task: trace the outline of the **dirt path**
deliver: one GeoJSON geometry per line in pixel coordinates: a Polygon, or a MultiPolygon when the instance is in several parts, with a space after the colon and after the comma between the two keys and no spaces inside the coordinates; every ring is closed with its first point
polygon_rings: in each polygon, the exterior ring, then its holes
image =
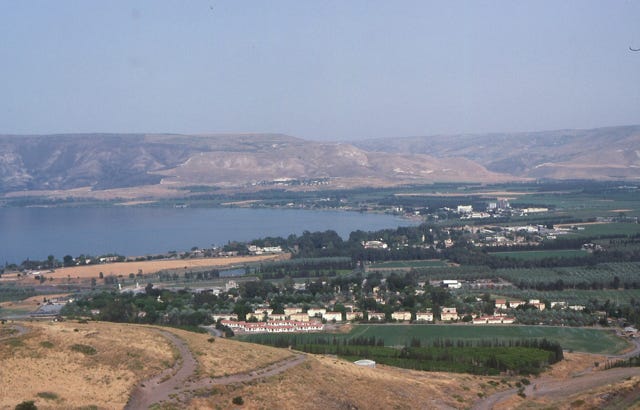
{"type": "Polygon", "coordinates": [[[268,377],[279,374],[287,370],[300,364],[306,360],[306,355],[302,354],[299,354],[294,356],[272,364],[266,367],[252,371],[243,373],[220,377],[203,379],[197,381],[189,384],[188,389],[195,389],[218,385],[225,385],[250,381],[261,378],[268,377]]]}
{"type": "Polygon", "coordinates": [[[640,368],[615,368],[608,370],[595,372],[567,380],[559,381],[550,378],[546,380],[535,381],[525,389],[525,394],[529,397],[535,398],[544,397],[552,399],[557,399],[564,398],[573,394],[610,384],[618,382],[628,377],[640,375],[640,368]]]}
{"type": "Polygon", "coordinates": [[[146,409],[155,403],[170,401],[186,402],[193,395],[194,391],[219,385],[225,385],[250,381],[279,374],[301,363],[306,360],[306,355],[299,354],[256,370],[221,377],[193,380],[197,367],[197,363],[185,341],[170,332],[164,331],[158,331],[165,337],[178,349],[180,357],[174,366],[145,381],[135,388],[124,410],[146,409]]]}
{"type": "Polygon", "coordinates": [[[13,324],[9,325],[2,325],[6,328],[10,328],[16,331],[14,332],[8,331],[6,335],[2,336],[1,334],[0,336],[0,340],[2,340],[12,338],[17,338],[22,336],[29,332],[29,329],[17,324],[13,324]]]}
{"type": "Polygon", "coordinates": [[[136,387],[124,409],[145,409],[155,403],[167,400],[178,389],[182,388],[186,382],[188,378],[194,374],[197,367],[197,363],[185,342],[172,333],[165,331],[158,331],[165,337],[178,349],[180,357],[172,368],[167,369],[136,387]]]}
{"type": "MultiPolygon", "coordinates": [[[[538,379],[532,380],[532,384],[526,387],[524,392],[528,398],[539,398],[560,399],[580,392],[585,391],[598,387],[618,382],[628,377],[640,375],[640,368],[616,368],[608,370],[598,371],[593,367],[589,366],[579,373],[575,373],[573,378],[560,380],[556,378],[548,376],[544,376],[538,379]]],[[[496,393],[476,403],[472,408],[475,410],[489,410],[499,403],[517,394],[518,390],[514,388],[496,393]]],[[[633,339],[634,348],[624,354],[608,356],[609,360],[622,359],[627,359],[640,353],[640,340],[633,339]]]]}

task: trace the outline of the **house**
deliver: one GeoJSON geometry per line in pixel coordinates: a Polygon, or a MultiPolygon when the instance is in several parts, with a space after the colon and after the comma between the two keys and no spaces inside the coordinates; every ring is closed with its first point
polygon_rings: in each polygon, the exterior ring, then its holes
{"type": "Polygon", "coordinates": [[[325,319],[327,321],[342,321],[342,312],[325,312],[324,316],[323,314],[323,319],[325,319]]]}
{"type": "Polygon", "coordinates": [[[543,302],[542,304],[541,301],[537,299],[533,299],[529,300],[529,305],[530,305],[541,311],[544,310],[545,310],[546,306],[543,302]]]}
{"type": "Polygon", "coordinates": [[[375,241],[363,241],[362,244],[365,249],[387,249],[388,247],[389,246],[385,243],[381,241],[377,241],[373,240],[375,241]]]}
{"type": "Polygon", "coordinates": [[[277,314],[273,313],[268,315],[268,320],[271,321],[283,321],[287,319],[287,316],[284,314],[277,314]]]}
{"type": "Polygon", "coordinates": [[[469,214],[473,212],[473,206],[471,205],[458,205],[456,211],[457,209],[457,213],[462,214],[469,214]]]}
{"type": "Polygon", "coordinates": [[[362,312],[346,312],[345,316],[347,321],[360,320],[362,319],[362,312]]]}
{"type": "Polygon", "coordinates": [[[385,319],[385,314],[381,312],[376,312],[368,311],[368,320],[371,321],[384,321],[385,319]]]}
{"type": "Polygon", "coordinates": [[[241,321],[228,321],[222,320],[222,324],[231,328],[235,331],[251,333],[282,333],[303,332],[322,331],[324,327],[322,323],[312,322],[283,321],[263,322],[257,322],[253,323],[241,321]]]}
{"type": "Polygon", "coordinates": [[[519,300],[518,300],[496,299],[495,306],[496,309],[500,309],[505,310],[510,308],[513,309],[517,308],[517,307],[525,304],[525,302],[520,300],[519,300]]]}
{"type": "Polygon", "coordinates": [[[284,314],[288,316],[289,316],[292,314],[298,313],[302,313],[303,309],[300,307],[288,307],[284,308],[284,314]]]}
{"type": "Polygon", "coordinates": [[[475,324],[511,324],[515,322],[515,318],[506,316],[481,316],[473,319],[472,323],[475,324]]]}
{"type": "Polygon", "coordinates": [[[552,309],[557,307],[560,308],[567,308],[568,305],[566,301],[552,301],[551,303],[550,301],[550,306],[552,309]]]}
{"type": "Polygon", "coordinates": [[[498,310],[505,310],[508,308],[506,299],[496,299],[495,302],[495,309],[498,310]]]}
{"type": "Polygon", "coordinates": [[[443,307],[441,311],[441,320],[444,321],[451,321],[458,320],[459,316],[455,307],[443,307]]]}
{"type": "Polygon", "coordinates": [[[307,312],[308,316],[311,317],[321,317],[326,313],[326,309],[324,308],[309,308],[307,312]]]}
{"type": "Polygon", "coordinates": [[[417,312],[416,315],[416,321],[420,321],[433,322],[434,316],[433,318],[433,313],[430,311],[426,311],[428,312],[417,312]]]}
{"type": "Polygon", "coordinates": [[[272,314],[273,310],[272,308],[264,307],[260,307],[253,310],[256,315],[268,315],[268,316],[272,314]]]}
{"type": "Polygon", "coordinates": [[[391,315],[392,319],[399,321],[410,321],[411,319],[411,312],[407,311],[396,311],[398,312],[393,312],[391,315]]]}
{"type": "Polygon", "coordinates": [[[216,322],[219,320],[227,320],[232,321],[230,320],[236,321],[238,320],[238,316],[237,314],[227,313],[219,313],[217,314],[212,314],[212,319],[216,322]]]}
{"type": "Polygon", "coordinates": [[[289,314],[289,319],[294,321],[307,322],[311,319],[307,313],[294,313],[290,315],[289,314]]]}
{"type": "Polygon", "coordinates": [[[458,280],[443,280],[441,284],[442,284],[443,287],[446,287],[450,289],[459,289],[463,286],[462,285],[458,280]]]}

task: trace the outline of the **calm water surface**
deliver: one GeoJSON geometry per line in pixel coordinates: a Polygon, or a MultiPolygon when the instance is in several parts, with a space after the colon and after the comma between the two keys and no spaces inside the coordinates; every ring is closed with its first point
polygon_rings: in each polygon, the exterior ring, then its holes
{"type": "Polygon", "coordinates": [[[26,259],[43,260],[50,254],[61,260],[66,253],[75,256],[82,254],[96,255],[114,253],[130,256],[166,252],[170,250],[187,250],[194,246],[203,247],[225,244],[229,241],[244,241],[269,236],[287,236],[292,233],[299,235],[305,230],[314,231],[334,230],[346,239],[349,233],[358,229],[368,231],[413,224],[413,222],[389,215],[366,214],[351,212],[261,209],[133,208],[111,208],[0,208],[0,263],[19,263],[26,259]]]}

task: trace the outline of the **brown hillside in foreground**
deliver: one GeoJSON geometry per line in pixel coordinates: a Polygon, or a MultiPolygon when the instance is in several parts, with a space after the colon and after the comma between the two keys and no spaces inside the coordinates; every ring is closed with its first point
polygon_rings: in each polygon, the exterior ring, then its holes
{"type": "Polygon", "coordinates": [[[133,391],[145,383],[156,386],[178,379],[182,382],[165,391],[168,399],[152,409],[216,409],[239,408],[233,404],[234,398],[242,397],[244,409],[447,409],[484,408],[480,397],[499,395],[501,399],[494,408],[593,408],[621,404],[626,408],[637,407],[639,379],[636,368],[602,371],[593,368],[595,361],[603,363],[605,358],[587,354],[567,353],[566,359],[538,378],[532,378],[528,392],[538,383],[540,393],[548,390],[548,396],[520,398],[515,393],[515,387],[521,376],[486,377],[451,373],[414,371],[379,365],[374,369],[359,367],[350,362],[331,357],[307,355],[306,359],[292,351],[219,338],[167,328],[109,323],[68,321],[9,323],[0,326],[0,409],[11,409],[24,400],[34,400],[39,409],[122,409],[133,391]],[[272,364],[285,362],[293,357],[303,358],[292,366],[266,376],[259,375],[272,364]],[[192,362],[185,380],[176,375],[186,367],[186,362],[192,362]],[[166,376],[156,384],[148,379],[164,372],[166,376]],[[222,383],[228,375],[234,380],[230,384],[222,383]],[[167,339],[167,331],[174,335],[167,339]]]}

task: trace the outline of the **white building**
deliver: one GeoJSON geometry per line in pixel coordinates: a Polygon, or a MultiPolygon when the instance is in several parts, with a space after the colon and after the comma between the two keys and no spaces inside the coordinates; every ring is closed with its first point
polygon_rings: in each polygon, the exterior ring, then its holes
{"type": "Polygon", "coordinates": [[[443,286],[452,289],[459,289],[463,286],[462,285],[458,280],[443,280],[442,283],[443,286]]]}
{"type": "Polygon", "coordinates": [[[416,315],[416,321],[425,321],[432,322],[434,318],[433,315],[433,313],[429,311],[425,312],[417,312],[416,315]]]}
{"type": "Polygon", "coordinates": [[[323,319],[325,319],[327,321],[331,321],[335,320],[336,321],[342,321],[342,313],[340,312],[325,312],[324,316],[323,314],[323,319]]]}
{"type": "Polygon", "coordinates": [[[393,312],[391,315],[392,319],[399,321],[410,321],[411,319],[411,312],[407,311],[396,311],[398,312],[393,312]]]}

